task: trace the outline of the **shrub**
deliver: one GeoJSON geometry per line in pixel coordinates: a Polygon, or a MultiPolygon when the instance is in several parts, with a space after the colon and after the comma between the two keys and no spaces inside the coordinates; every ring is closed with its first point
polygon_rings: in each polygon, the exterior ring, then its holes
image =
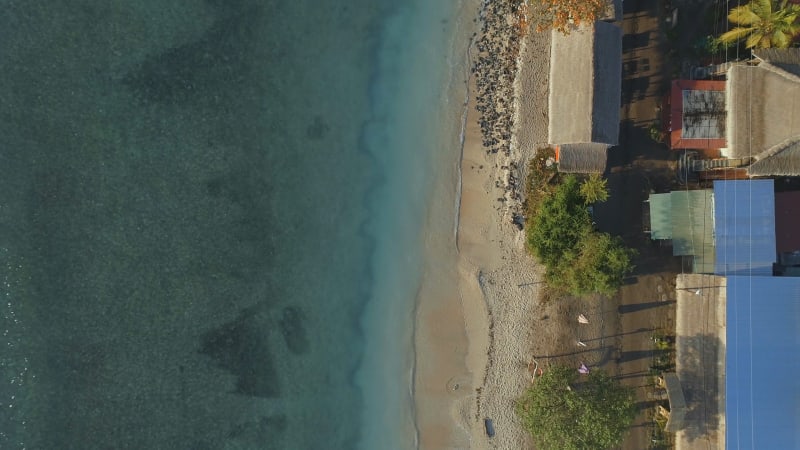
{"type": "Polygon", "coordinates": [[[579,450],[604,449],[619,445],[635,416],[634,393],[601,370],[593,370],[585,380],[579,380],[579,374],[575,368],[556,366],[545,371],[517,402],[516,410],[525,427],[532,435],[537,449],[579,450]]]}
{"type": "Polygon", "coordinates": [[[606,233],[593,231],[592,220],[586,206],[587,197],[600,198],[605,186],[604,180],[599,179],[591,189],[585,189],[574,176],[568,175],[551,191],[540,191],[543,196],[536,204],[535,210],[529,211],[526,230],[526,241],[528,249],[547,267],[546,279],[552,287],[577,295],[595,292],[611,296],[622,284],[624,277],[634,269],[631,260],[635,253],[624,246],[621,240],[606,233]],[[584,190],[591,191],[584,194],[584,190]]]}

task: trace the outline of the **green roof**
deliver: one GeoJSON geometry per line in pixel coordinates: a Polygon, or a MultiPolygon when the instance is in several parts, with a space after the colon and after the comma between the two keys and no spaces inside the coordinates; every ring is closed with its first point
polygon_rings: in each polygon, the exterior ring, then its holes
{"type": "Polygon", "coordinates": [[[703,190],[692,190],[676,191],[666,194],[651,194],[649,198],[650,205],[651,239],[673,239],[673,256],[694,256],[693,263],[695,273],[713,273],[715,256],[713,217],[713,192],[710,188],[703,190]]]}
{"type": "Polygon", "coordinates": [[[650,223],[651,239],[655,240],[672,239],[671,199],[671,193],[666,193],[662,194],[651,194],[649,198],[650,216],[650,223]]]}

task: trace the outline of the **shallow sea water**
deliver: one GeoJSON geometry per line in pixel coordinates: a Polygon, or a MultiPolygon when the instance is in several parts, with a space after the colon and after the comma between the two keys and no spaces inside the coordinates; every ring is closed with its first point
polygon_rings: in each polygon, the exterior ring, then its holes
{"type": "Polygon", "coordinates": [[[0,448],[59,449],[123,448],[174,449],[408,448],[414,445],[411,383],[414,302],[433,201],[427,194],[440,179],[454,180],[460,122],[459,82],[463,80],[468,20],[475,12],[460,2],[391,1],[143,0],[19,2],[0,0],[0,187],[0,268],[1,272],[0,448]]]}

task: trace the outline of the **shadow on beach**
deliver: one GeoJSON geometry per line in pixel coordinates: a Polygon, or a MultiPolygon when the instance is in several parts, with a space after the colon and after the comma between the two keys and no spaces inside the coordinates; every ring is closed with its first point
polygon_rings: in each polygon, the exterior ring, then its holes
{"type": "Polygon", "coordinates": [[[666,306],[676,303],[676,300],[668,300],[666,301],[658,301],[641,303],[633,304],[626,304],[618,306],[618,313],[623,314],[630,313],[659,307],[666,306]]]}

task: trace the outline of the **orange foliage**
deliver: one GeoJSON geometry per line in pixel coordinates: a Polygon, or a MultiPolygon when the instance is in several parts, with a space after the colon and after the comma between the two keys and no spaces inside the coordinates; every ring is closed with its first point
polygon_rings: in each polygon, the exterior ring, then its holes
{"type": "Polygon", "coordinates": [[[520,37],[526,35],[529,28],[529,21],[528,19],[529,11],[528,7],[526,3],[522,3],[516,11],[516,21],[515,25],[518,33],[520,37]]]}
{"type": "Polygon", "coordinates": [[[605,12],[609,4],[609,0],[537,0],[542,7],[544,13],[538,26],[536,31],[542,31],[551,28],[561,32],[567,34],[573,29],[577,28],[582,23],[587,22],[592,23],[605,12]]]}

